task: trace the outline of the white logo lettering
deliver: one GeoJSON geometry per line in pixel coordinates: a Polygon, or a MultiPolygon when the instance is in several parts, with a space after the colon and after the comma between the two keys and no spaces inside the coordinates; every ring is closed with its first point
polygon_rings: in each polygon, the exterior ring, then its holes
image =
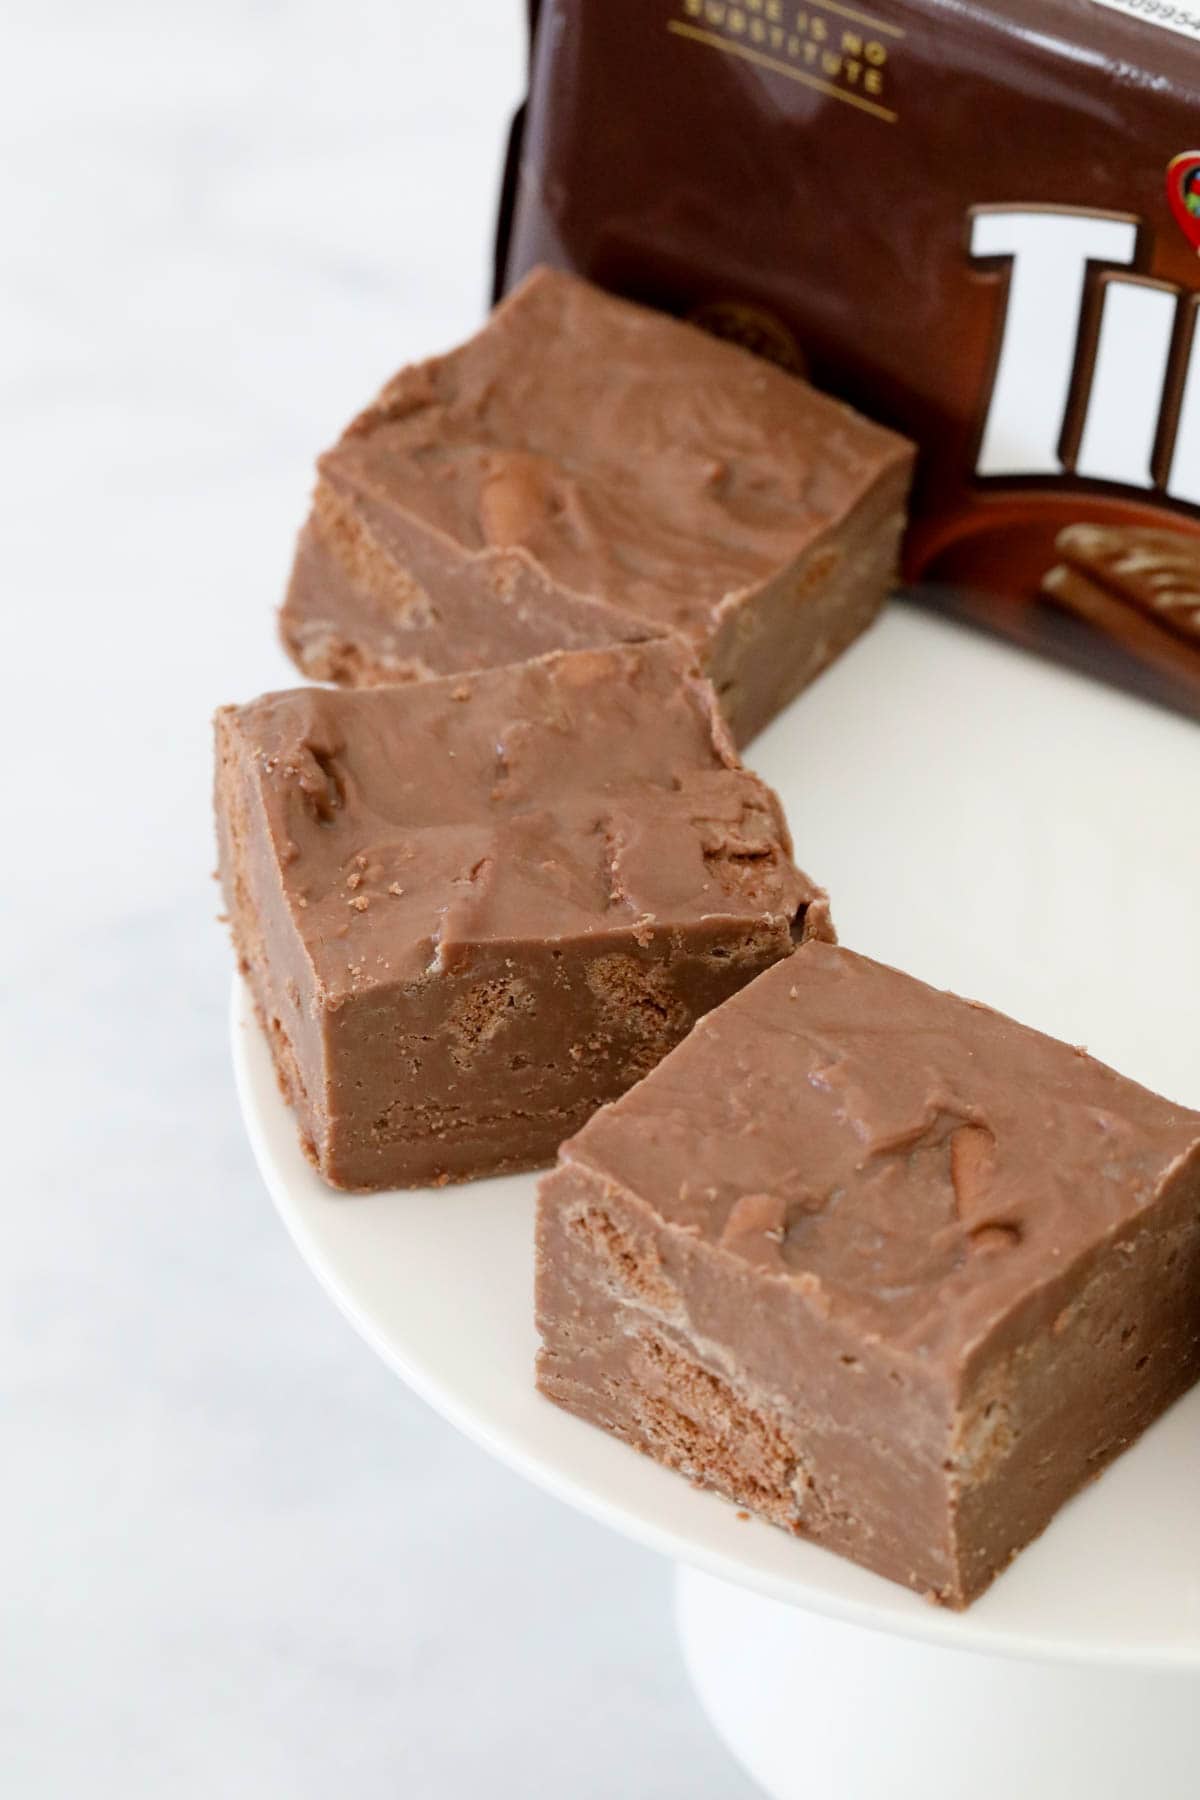
{"type": "Polygon", "coordinates": [[[1136,249],[1136,227],[1129,221],[1076,213],[1004,209],[980,211],[973,216],[970,247],[975,258],[1012,258],[1007,308],[993,388],[976,467],[981,476],[1062,473],[1059,448],[1074,369],[1081,311],[1089,262],[1130,265],[1136,249]]]}
{"type": "Polygon", "coordinates": [[[1167,488],[1170,497],[1200,505],[1200,359],[1196,355],[1197,329],[1196,302],[1192,301],[1191,306],[1193,328],[1188,369],[1184,384],[1167,488]]]}
{"type": "Polygon", "coordinates": [[[1142,488],[1155,486],[1152,463],[1178,300],[1177,290],[1128,278],[1105,281],[1098,345],[1084,427],[1074,468],[1077,475],[1142,488]]]}

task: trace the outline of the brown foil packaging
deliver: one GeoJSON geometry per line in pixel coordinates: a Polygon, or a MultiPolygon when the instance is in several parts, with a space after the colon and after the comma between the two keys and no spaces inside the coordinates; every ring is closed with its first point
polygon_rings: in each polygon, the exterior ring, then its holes
{"type": "Polygon", "coordinates": [[[497,247],[498,292],[540,261],[576,270],[609,288],[693,319],[790,366],[921,445],[905,571],[922,598],[1200,718],[1200,256],[1200,13],[1170,0],[1012,0],[965,9],[954,0],[878,0],[867,8],[819,0],[545,0],[534,5],[530,98],[513,124],[497,247]]]}

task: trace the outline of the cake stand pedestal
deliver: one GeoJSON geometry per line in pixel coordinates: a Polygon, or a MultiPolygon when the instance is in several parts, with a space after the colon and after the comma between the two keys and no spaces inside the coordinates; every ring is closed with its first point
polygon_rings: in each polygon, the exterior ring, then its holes
{"type": "Polygon", "coordinates": [[[1053,1800],[1194,1800],[1200,1788],[1200,1674],[1125,1665],[1032,1660],[925,1643],[808,1613],[681,1565],[677,1574],[677,1623],[686,1666],[709,1721],[736,1759],[773,1800],[1053,1800]]]}
{"type": "MultiPolygon", "coordinates": [[[[332,1195],[305,1160],[240,984],[234,984],[232,1049],[244,1118],[265,1183],[305,1258],[352,1323],[417,1392],[480,1445],[570,1504],[676,1561],[681,1647],[713,1727],[769,1796],[791,1800],[1193,1800],[1200,1794],[1200,1390],[1194,1390],[1060,1516],[967,1613],[951,1614],[812,1545],[751,1519],[548,1403],[533,1390],[533,1177],[353,1198],[332,1195]]],[[[1200,1104],[1194,1021],[1200,986],[1200,834],[1191,828],[1200,781],[1200,730],[943,622],[897,607],[752,747],[751,762],[782,793],[802,864],[830,886],[844,942],[1076,1042],[1180,1102],[1200,1104]]]]}

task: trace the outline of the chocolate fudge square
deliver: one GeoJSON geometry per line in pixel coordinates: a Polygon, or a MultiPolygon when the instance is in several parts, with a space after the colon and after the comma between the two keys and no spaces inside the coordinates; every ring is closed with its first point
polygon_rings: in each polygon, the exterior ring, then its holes
{"type": "Polygon", "coordinates": [[[708,683],[689,669],[676,645],[663,641],[552,656],[480,674],[370,691],[304,690],[275,694],[218,714],[216,798],[221,872],[236,948],[309,1156],[332,1185],[354,1189],[427,1184],[543,1164],[595,1108],[645,1073],[703,1014],[810,934],[831,932],[825,895],[793,867],[789,836],[776,796],[738,762],[708,683]]]}
{"type": "Polygon", "coordinates": [[[566,1143],[540,1190],[537,1262],[540,1388],[555,1401],[739,1504],[950,1606],[966,1606],[1090,1476],[1099,1472],[1200,1375],[1200,1113],[1172,1105],[1075,1049],[847,950],[813,941],[708,1016],[654,1072],[566,1143]]]}
{"type": "Polygon", "coordinates": [[[356,684],[398,681],[507,662],[549,651],[678,633],[712,676],[737,739],[745,742],[871,622],[894,579],[912,458],[912,445],[773,365],[666,315],[613,297],[575,277],[541,268],[501,303],[477,336],[448,354],[401,371],[321,461],[311,516],[302,534],[281,622],[285,646],[309,677],[356,684]]]}

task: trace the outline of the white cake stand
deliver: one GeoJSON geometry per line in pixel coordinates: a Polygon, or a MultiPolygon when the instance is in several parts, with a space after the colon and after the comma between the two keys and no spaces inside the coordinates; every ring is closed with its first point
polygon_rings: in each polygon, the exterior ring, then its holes
{"type": "MultiPolygon", "coordinates": [[[[545,1402],[532,1389],[532,1176],[440,1190],[350,1198],[331,1195],[302,1156],[263,1042],[235,988],[233,1052],[246,1123],[263,1176],[302,1254],[352,1322],[404,1380],[469,1437],[559,1497],[678,1563],[678,1623],[687,1666],[711,1721],[744,1767],[777,1800],[1196,1800],[1200,1792],[1200,1390],[1191,1394],[1061,1516],[967,1614],[950,1614],[824,1551],[752,1520],[545,1402]]],[[[1126,1071],[1190,1104],[1200,1103],[1200,729],[918,613],[898,608],[755,745],[751,760],[785,797],[801,863],[831,887],[842,940],[1082,1043],[1126,1071]]]]}

